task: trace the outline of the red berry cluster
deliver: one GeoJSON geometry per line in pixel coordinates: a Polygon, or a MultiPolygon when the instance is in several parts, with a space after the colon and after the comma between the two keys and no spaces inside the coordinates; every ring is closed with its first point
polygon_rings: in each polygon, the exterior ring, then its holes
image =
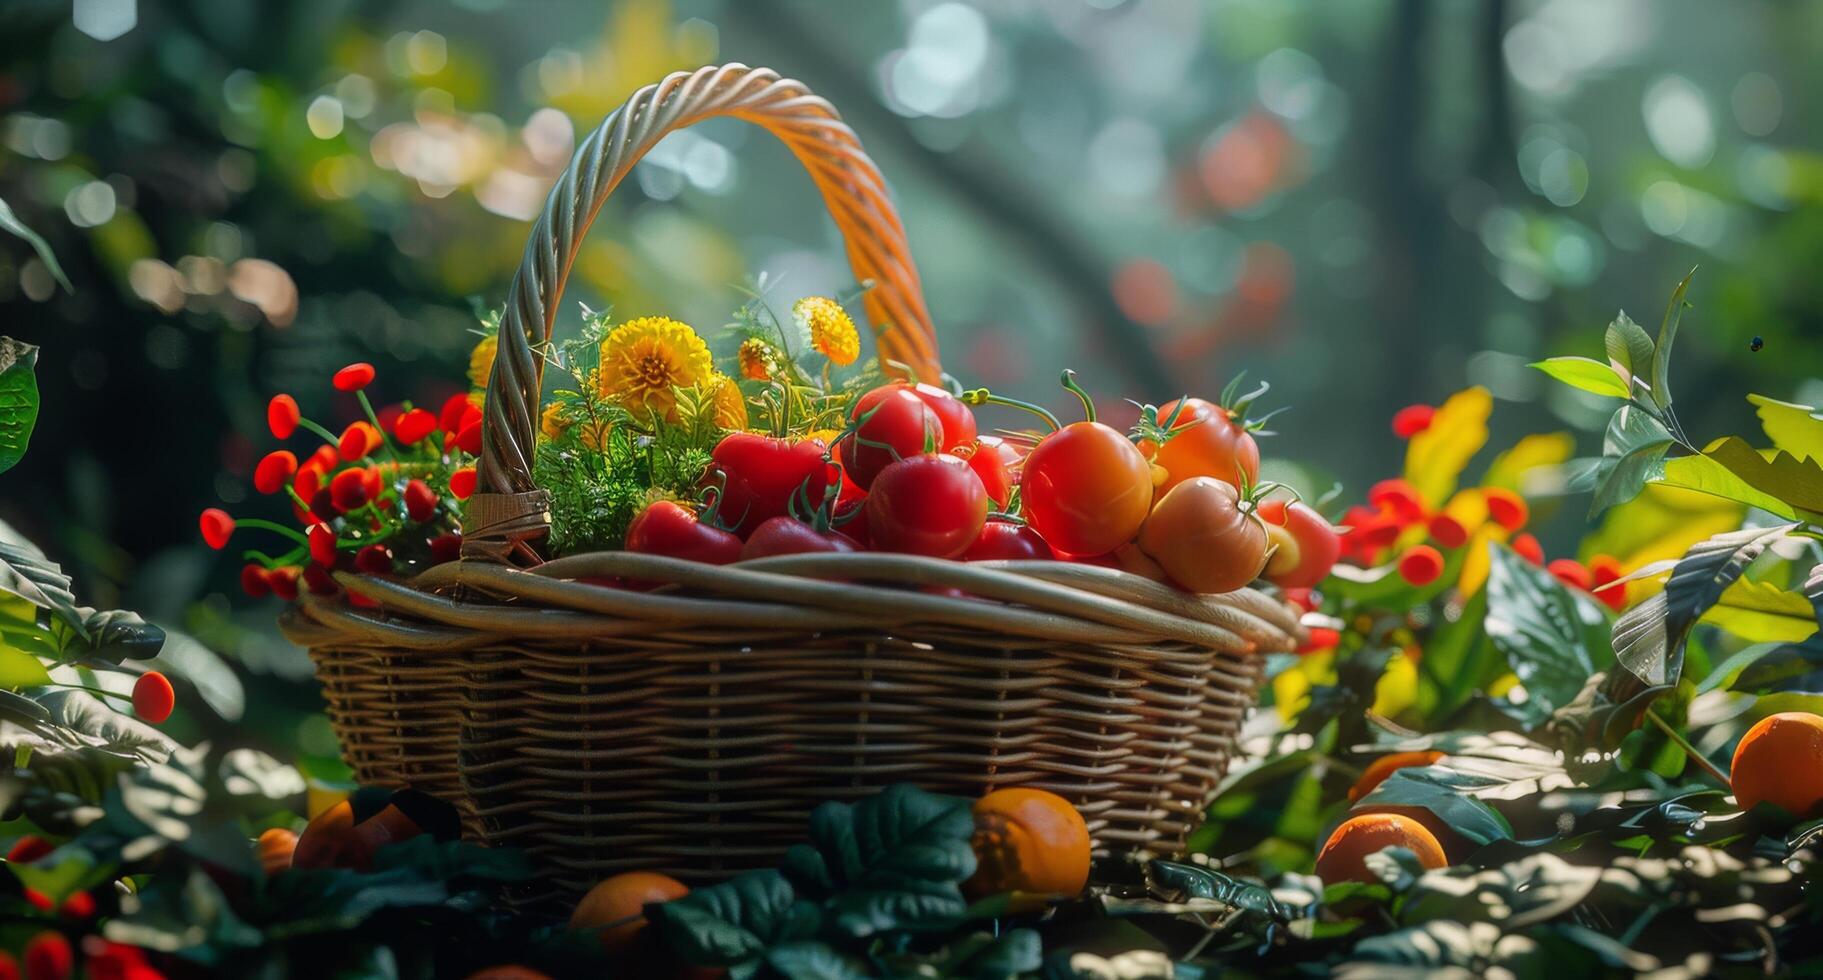
{"type": "MultiPolygon", "coordinates": [[[[250,551],[239,579],[247,595],[295,600],[302,591],[325,597],[340,591],[331,573],[340,569],[380,576],[454,560],[460,551],[459,502],[474,493],[476,482],[472,459],[480,451],[482,414],[466,393],[450,397],[436,413],[404,403],[375,411],[365,392],[376,376],[372,364],[355,363],[336,371],[331,382],[338,391],[354,394],[366,416],[335,433],[303,417],[295,397],[280,393],[267,406],[267,426],[276,440],[289,440],[303,428],[321,441],[302,461],[291,449],[277,449],[264,456],[254,469],[253,486],[262,495],[285,495],[302,530],[258,519],[237,520],[219,508],[205,510],[198,521],[203,539],[212,549],[224,549],[237,526],[270,530],[291,540],[293,548],[276,557],[250,551]]],[[[351,592],[348,601],[359,606],[372,604],[351,592]]]]}

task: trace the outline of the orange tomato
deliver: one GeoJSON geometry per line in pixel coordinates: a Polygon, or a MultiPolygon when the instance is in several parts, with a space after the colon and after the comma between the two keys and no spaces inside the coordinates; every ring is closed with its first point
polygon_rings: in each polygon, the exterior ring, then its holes
{"type": "Polygon", "coordinates": [[[1239,493],[1233,485],[1212,477],[1198,476],[1182,482],[1160,499],[1140,531],[1139,546],[1183,588],[1200,593],[1222,593],[1237,590],[1257,578],[1264,569],[1268,542],[1266,526],[1255,514],[1244,511],[1239,493]]]}
{"type": "Polygon", "coordinates": [[[1730,775],[1733,792],[1741,809],[1749,809],[1760,803],[1773,803],[1801,821],[1823,815],[1823,717],[1805,712],[1781,712],[1761,719],[1743,735],[1734,753],[1730,775]]]}
{"type": "Polygon", "coordinates": [[[1174,411],[1180,412],[1172,428],[1173,436],[1157,448],[1154,461],[1168,472],[1166,479],[1156,493],[1160,498],[1186,480],[1199,476],[1213,477],[1236,486],[1258,484],[1260,456],[1256,441],[1226,408],[1199,398],[1184,399],[1181,412],[1177,401],[1167,403],[1158,409],[1159,420],[1169,419],[1174,411]]]}
{"type": "Polygon", "coordinates": [[[1319,853],[1315,868],[1317,875],[1330,884],[1345,881],[1372,883],[1378,880],[1367,868],[1364,858],[1388,847],[1400,847],[1414,852],[1423,868],[1431,869],[1445,867],[1448,863],[1443,847],[1434,835],[1419,822],[1405,815],[1390,813],[1365,813],[1348,818],[1333,832],[1319,853]]]}
{"type": "Polygon", "coordinates": [[[653,872],[636,871],[617,874],[598,883],[579,901],[568,923],[572,929],[596,929],[603,949],[609,953],[627,949],[647,924],[642,911],[647,904],[672,901],[689,893],[688,887],[671,877],[653,872]]]}
{"type": "Polygon", "coordinates": [[[1086,886],[1091,858],[1091,842],[1086,823],[1078,811],[1065,799],[1047,791],[1016,787],[996,790],[977,800],[973,808],[976,829],[971,842],[978,861],[977,871],[963,886],[965,893],[975,898],[1012,892],[1033,896],[1075,896],[1086,886]]]}
{"type": "Polygon", "coordinates": [[[1131,541],[1146,520],[1153,498],[1152,466],[1126,436],[1103,423],[1086,421],[1070,424],[1044,438],[1025,458],[1020,482],[1022,503],[1028,522],[1058,551],[1077,556],[1103,555],[1131,541]]]}
{"type": "Polygon", "coordinates": [[[257,840],[257,850],[263,867],[267,875],[277,874],[291,867],[294,852],[299,839],[297,833],[285,828],[271,828],[262,833],[257,840]]]}
{"type": "Polygon", "coordinates": [[[1396,771],[1409,766],[1428,766],[1443,758],[1445,753],[1437,751],[1414,751],[1388,754],[1373,761],[1349,791],[1348,798],[1352,804],[1369,794],[1396,771]]]}

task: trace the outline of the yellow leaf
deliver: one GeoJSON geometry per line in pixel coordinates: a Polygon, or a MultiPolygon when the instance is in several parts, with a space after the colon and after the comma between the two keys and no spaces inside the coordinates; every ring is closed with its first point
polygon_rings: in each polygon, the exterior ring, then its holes
{"type": "Polygon", "coordinates": [[[1772,442],[1773,446],[1797,457],[1823,461],[1823,420],[1816,417],[1817,409],[1810,407],[1781,401],[1757,394],[1749,394],[1747,399],[1755,405],[1763,430],[1772,442]]]}
{"type": "Polygon", "coordinates": [[[1701,616],[1701,621],[1715,625],[1749,643],[1802,642],[1818,631],[1817,612],[1805,596],[1766,583],[1739,579],[1726,588],[1717,604],[1701,616]]]}
{"type": "Polygon", "coordinates": [[[1526,435],[1515,446],[1496,457],[1481,481],[1484,486],[1499,487],[1516,491],[1522,491],[1526,474],[1533,469],[1558,466],[1570,459],[1576,449],[1573,434],[1566,432],[1526,435]]]}
{"type": "Polygon", "coordinates": [[[1430,508],[1440,506],[1455,490],[1462,471],[1488,439],[1487,423],[1492,407],[1491,396],[1487,389],[1477,386],[1456,393],[1437,409],[1429,428],[1413,437],[1408,446],[1404,477],[1419,493],[1430,508]]]}
{"type": "Polygon", "coordinates": [[[1660,560],[1681,558],[1692,545],[1720,533],[1739,528],[1745,513],[1744,505],[1696,491],[1650,483],[1637,498],[1607,510],[1599,528],[1584,539],[1578,556],[1585,561],[1601,553],[1615,557],[1629,571],[1660,560]]]}
{"type": "Polygon", "coordinates": [[[1417,701],[1418,685],[1418,671],[1416,663],[1402,651],[1393,655],[1387,662],[1386,669],[1375,684],[1375,698],[1371,710],[1382,717],[1394,718],[1412,706],[1417,701]]]}
{"type": "Polygon", "coordinates": [[[1489,575],[1491,564],[1491,542],[1505,542],[1511,533],[1497,523],[1487,522],[1476,529],[1467,544],[1457,588],[1464,599],[1474,596],[1484,585],[1489,575]]]}

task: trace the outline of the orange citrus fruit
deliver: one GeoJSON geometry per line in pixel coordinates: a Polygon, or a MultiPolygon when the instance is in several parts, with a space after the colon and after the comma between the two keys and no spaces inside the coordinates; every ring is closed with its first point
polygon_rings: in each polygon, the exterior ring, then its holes
{"type": "Polygon", "coordinates": [[[1359,801],[1375,789],[1398,769],[1413,766],[1428,766],[1443,758],[1445,753],[1437,751],[1413,751],[1392,753],[1381,757],[1372,762],[1347,794],[1351,803],[1359,801]]]}
{"type": "Polygon", "coordinates": [[[257,841],[257,850],[263,867],[267,875],[277,874],[291,867],[293,855],[298,841],[298,834],[286,828],[272,828],[262,832],[257,841]]]}
{"type": "Polygon", "coordinates": [[[1401,814],[1385,813],[1368,813],[1350,817],[1333,832],[1318,855],[1315,871],[1327,883],[1354,881],[1372,883],[1378,880],[1367,868],[1364,858],[1388,847],[1402,847],[1414,853],[1422,866],[1428,869],[1446,867],[1448,861],[1441,844],[1434,835],[1415,819],[1401,814]]]}
{"type": "Polygon", "coordinates": [[[1823,717],[1805,712],[1785,712],[1770,715],[1752,726],[1741,739],[1735,751],[1731,767],[1731,782],[1735,797],[1743,810],[1762,802],[1774,804],[1801,820],[1823,815],[1823,717]]]}
{"type": "Polygon", "coordinates": [[[1025,788],[1005,788],[988,793],[974,803],[975,832],[970,842],[979,863],[975,874],[964,885],[964,892],[975,898],[1010,892],[1052,896],[1074,896],[1087,884],[1091,855],[1090,835],[1082,815],[1065,799],[1047,791],[1025,788]]]}
{"type": "Polygon", "coordinates": [[[688,887],[671,877],[653,872],[636,871],[617,874],[598,883],[578,903],[569,921],[570,927],[575,929],[596,928],[604,950],[611,952],[627,948],[647,923],[642,911],[647,904],[672,901],[689,893],[688,887]]]}

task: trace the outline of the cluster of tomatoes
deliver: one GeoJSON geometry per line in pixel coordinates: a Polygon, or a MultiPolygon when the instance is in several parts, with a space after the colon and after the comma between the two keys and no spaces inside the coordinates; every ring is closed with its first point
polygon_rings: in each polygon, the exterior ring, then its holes
{"type": "MultiPolygon", "coordinates": [[[[127,980],[161,980],[166,975],[149,964],[145,950],[106,939],[96,931],[98,915],[109,913],[89,891],[73,891],[60,902],[29,886],[22,891],[25,901],[34,908],[33,918],[47,927],[30,934],[17,955],[0,949],[0,979],[25,977],[29,980],[65,980],[77,976],[78,957],[85,977],[127,980]],[[67,933],[85,933],[73,944],[67,933]]],[[[52,841],[32,833],[20,837],[4,855],[7,864],[28,865],[47,857],[57,848],[52,841]]],[[[15,935],[24,934],[33,923],[17,922],[15,935]]]]}
{"type": "MultiPolygon", "coordinates": [[[[198,526],[207,545],[220,551],[239,526],[273,531],[291,541],[292,549],[276,557],[250,551],[239,580],[248,595],[295,600],[301,591],[327,596],[339,591],[331,573],[339,569],[380,575],[455,560],[460,552],[459,503],[475,490],[476,474],[471,462],[481,447],[481,412],[466,393],[451,396],[436,413],[402,403],[375,411],[364,392],[376,375],[371,364],[355,363],[334,373],[333,387],[354,396],[367,417],[350,423],[338,435],[302,416],[297,402],[290,394],[277,394],[268,403],[267,422],[274,439],[289,440],[302,429],[322,440],[302,461],[291,449],[277,449],[264,456],[254,469],[253,484],[258,493],[286,497],[302,530],[258,519],[237,519],[217,507],[203,511],[198,526]]],[[[350,603],[367,604],[361,597],[350,594],[350,603]]]]}
{"type": "Polygon", "coordinates": [[[782,554],[873,550],[961,560],[1069,560],[1115,567],[1196,592],[1217,593],[1239,589],[1263,575],[1284,586],[1307,588],[1325,577],[1341,552],[1340,536],[1306,504],[1261,499],[1271,487],[1259,484],[1259,450],[1245,418],[1245,403],[1226,405],[1190,398],[1145,410],[1132,433],[1098,422],[1094,404],[1066,372],[1065,386],[1082,398],[1086,419],[1064,426],[1050,411],[978,390],[957,395],[929,384],[893,383],[870,390],[855,400],[845,429],[830,440],[730,433],[713,449],[704,507],[657,501],[635,518],[626,537],[627,550],[718,564],[782,554]],[[981,434],[973,407],[990,404],[1018,407],[1040,416],[1049,432],[1005,437],[981,434]]]}

